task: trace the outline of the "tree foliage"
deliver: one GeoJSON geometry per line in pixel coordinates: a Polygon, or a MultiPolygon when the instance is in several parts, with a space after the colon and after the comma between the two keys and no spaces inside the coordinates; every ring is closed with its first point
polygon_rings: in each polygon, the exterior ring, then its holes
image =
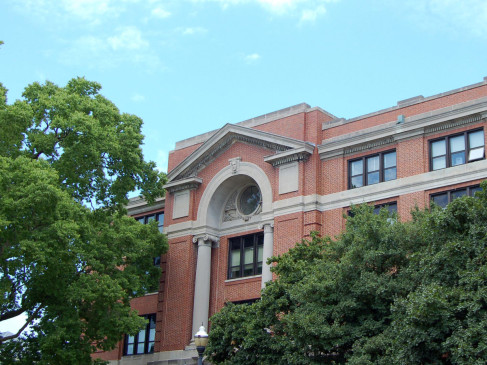
{"type": "Polygon", "coordinates": [[[6,89],[0,85],[0,291],[0,321],[25,313],[28,329],[12,336],[15,340],[5,342],[6,338],[0,340],[0,363],[87,364],[92,362],[90,355],[95,349],[112,349],[125,333],[135,333],[145,322],[130,308],[129,299],[154,287],[161,271],[153,265],[153,258],[167,251],[167,242],[155,224],[143,225],[126,216],[125,206],[129,192],[139,189],[149,202],[162,195],[165,176],[155,170],[154,163],[144,161],[141,149],[143,138],[141,131],[142,121],[133,115],[121,114],[114,104],[99,94],[100,85],[77,77],[61,88],[47,81],[44,85],[34,83],[26,88],[22,99],[8,105],[6,89]]]}
{"type": "Polygon", "coordinates": [[[271,259],[277,279],[263,289],[261,300],[250,305],[228,305],[211,318],[210,339],[206,352],[211,362],[217,364],[313,364],[317,363],[334,364],[484,364],[487,360],[487,239],[487,196],[485,183],[476,198],[467,197],[455,200],[444,210],[437,207],[423,211],[415,210],[411,222],[399,222],[384,209],[379,215],[373,214],[372,206],[353,207],[354,216],[348,218],[345,231],[334,240],[313,235],[311,239],[300,242],[287,253],[271,259]]]}

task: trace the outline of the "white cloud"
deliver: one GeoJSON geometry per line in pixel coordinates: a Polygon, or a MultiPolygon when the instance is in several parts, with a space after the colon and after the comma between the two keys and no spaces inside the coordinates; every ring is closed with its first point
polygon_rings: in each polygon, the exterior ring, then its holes
{"type": "Polygon", "coordinates": [[[140,65],[148,72],[153,72],[163,69],[160,59],[153,49],[149,48],[149,42],[143,38],[142,33],[135,27],[123,27],[118,29],[116,33],[110,36],[82,36],[72,42],[57,58],[62,63],[70,65],[82,66],[95,69],[108,69],[115,68],[122,64],[126,63],[140,65]]]}
{"type": "Polygon", "coordinates": [[[245,56],[244,59],[248,64],[253,63],[259,60],[261,57],[258,53],[254,53],[245,56]]]}
{"type": "Polygon", "coordinates": [[[141,0],[10,0],[16,8],[16,9],[24,14],[29,14],[39,20],[51,23],[68,23],[73,21],[82,21],[84,25],[90,25],[99,24],[110,18],[117,18],[122,13],[127,11],[128,6],[139,2],[141,0]]]}
{"type": "Polygon", "coordinates": [[[188,27],[186,28],[181,28],[179,29],[182,35],[189,35],[202,34],[207,32],[207,29],[202,27],[188,27]]]}
{"type": "Polygon", "coordinates": [[[322,4],[315,9],[306,9],[302,11],[300,20],[302,23],[307,22],[315,22],[318,17],[326,13],[326,9],[322,4]]]}
{"type": "Polygon", "coordinates": [[[145,96],[141,94],[137,93],[134,93],[131,98],[132,101],[137,102],[141,102],[145,100],[145,96]]]}
{"type": "Polygon", "coordinates": [[[112,37],[108,37],[107,41],[110,46],[115,50],[123,49],[132,50],[140,49],[145,48],[149,46],[149,42],[147,40],[143,39],[141,31],[137,27],[133,26],[126,26],[128,27],[119,28],[119,34],[112,37]]]}
{"type": "Polygon", "coordinates": [[[460,1],[450,0],[408,0],[403,4],[408,8],[406,13],[414,18],[419,26],[432,32],[455,32],[462,36],[467,32],[476,36],[487,37],[487,1],[483,0],[464,0],[460,1]]]}
{"type": "Polygon", "coordinates": [[[104,16],[108,13],[112,13],[117,11],[116,7],[110,5],[111,1],[109,0],[62,0],[61,5],[69,14],[73,15],[82,19],[94,19],[98,17],[104,16]]]}
{"type": "Polygon", "coordinates": [[[341,1],[339,0],[191,0],[189,1],[200,3],[208,2],[219,3],[224,8],[231,6],[246,4],[257,4],[273,14],[280,15],[295,14],[297,10],[299,14],[301,11],[302,13],[301,17],[303,21],[316,20],[318,15],[324,14],[325,6],[324,4],[341,1]]]}
{"type": "Polygon", "coordinates": [[[151,13],[153,17],[159,18],[163,19],[164,18],[169,18],[167,17],[171,16],[171,12],[170,12],[159,6],[153,9],[152,9],[151,13]]]}

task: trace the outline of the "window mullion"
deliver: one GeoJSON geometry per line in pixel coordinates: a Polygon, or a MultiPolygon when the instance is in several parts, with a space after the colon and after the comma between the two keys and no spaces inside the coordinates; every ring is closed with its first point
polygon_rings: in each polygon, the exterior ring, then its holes
{"type": "Polygon", "coordinates": [[[253,257],[254,255],[253,262],[253,275],[256,275],[258,271],[258,244],[257,246],[258,239],[258,235],[254,235],[253,240],[253,257]]]}
{"type": "Polygon", "coordinates": [[[150,325],[150,319],[148,316],[145,318],[149,320],[149,323],[146,324],[145,338],[144,349],[144,353],[148,353],[148,348],[150,325]]]}
{"type": "Polygon", "coordinates": [[[384,172],[384,158],[385,154],[384,153],[380,153],[379,156],[379,182],[383,182],[384,180],[383,176],[384,172]]]}
{"type": "Polygon", "coordinates": [[[452,157],[451,155],[450,140],[450,136],[446,137],[445,136],[446,150],[446,168],[451,167],[451,161],[452,157]]]}
{"type": "Polygon", "coordinates": [[[244,275],[244,263],[245,259],[244,254],[245,256],[244,249],[244,238],[242,237],[239,239],[240,243],[240,277],[243,277],[244,275]]]}
{"type": "Polygon", "coordinates": [[[367,159],[364,157],[362,157],[362,164],[363,168],[362,172],[363,182],[363,186],[369,185],[368,184],[367,167],[367,159]]]}

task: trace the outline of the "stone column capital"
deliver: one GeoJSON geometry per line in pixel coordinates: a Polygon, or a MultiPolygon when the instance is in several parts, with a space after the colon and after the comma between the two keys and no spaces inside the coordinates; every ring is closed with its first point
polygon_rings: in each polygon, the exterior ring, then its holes
{"type": "Polygon", "coordinates": [[[203,234],[194,235],[192,239],[193,243],[199,243],[200,239],[202,239],[205,244],[209,243],[218,244],[219,242],[219,237],[207,233],[203,233],[203,234]]]}
{"type": "Polygon", "coordinates": [[[258,228],[260,229],[264,229],[264,232],[271,232],[273,230],[274,226],[274,222],[264,222],[266,223],[261,223],[258,228]]]}

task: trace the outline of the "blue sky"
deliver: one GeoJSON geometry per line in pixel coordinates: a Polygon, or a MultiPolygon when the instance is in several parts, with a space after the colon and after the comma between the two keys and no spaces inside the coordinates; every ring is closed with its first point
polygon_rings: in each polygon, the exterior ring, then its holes
{"type": "Polygon", "coordinates": [[[2,0],[0,4],[0,37],[5,43],[0,49],[0,80],[9,90],[9,103],[19,98],[25,86],[32,82],[49,80],[63,87],[71,77],[82,76],[102,84],[102,93],[124,112],[135,114],[144,119],[145,157],[156,162],[162,171],[167,170],[167,155],[177,141],[247,119],[303,102],[320,107],[339,117],[349,118],[395,105],[397,101],[419,95],[428,96],[481,81],[487,74],[487,1],[483,0],[134,0],[2,0]]]}
{"type": "Polygon", "coordinates": [[[25,86],[32,82],[49,80],[63,87],[71,77],[81,76],[102,83],[102,92],[124,112],[135,114],[144,120],[146,158],[157,162],[160,169],[166,170],[168,153],[177,141],[218,128],[229,122],[234,123],[302,102],[321,107],[337,116],[349,118],[395,105],[397,101],[418,95],[427,96],[481,81],[487,74],[487,2],[483,0],[401,0],[146,0],[2,0],[0,7],[0,37],[5,43],[0,49],[0,80],[9,90],[9,102],[19,98],[25,86]]]}

